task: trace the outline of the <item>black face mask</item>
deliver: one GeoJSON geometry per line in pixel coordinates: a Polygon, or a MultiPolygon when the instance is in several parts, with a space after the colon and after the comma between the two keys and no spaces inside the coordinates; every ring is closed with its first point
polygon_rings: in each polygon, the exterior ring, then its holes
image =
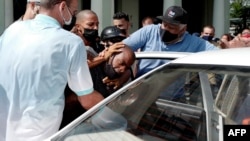
{"type": "Polygon", "coordinates": [[[178,34],[173,34],[166,30],[160,28],[160,32],[161,38],[162,41],[167,43],[177,39],[178,38],[178,34]]]}
{"type": "Polygon", "coordinates": [[[70,25],[63,25],[63,29],[68,30],[66,31],[70,31],[74,26],[76,22],[76,17],[74,16],[72,16],[72,20],[70,25]]]}
{"type": "Polygon", "coordinates": [[[98,30],[92,29],[88,29],[84,28],[84,31],[83,36],[87,41],[91,42],[95,42],[97,40],[98,36],[98,30]]]}
{"type": "Polygon", "coordinates": [[[203,36],[202,38],[205,40],[210,41],[213,39],[213,36],[203,36]]]}
{"type": "Polygon", "coordinates": [[[119,75],[115,70],[112,65],[113,59],[115,56],[114,56],[110,59],[112,59],[110,64],[109,65],[108,60],[106,63],[104,69],[105,74],[107,75],[109,79],[115,79],[119,77],[120,77],[120,73],[119,75]]]}

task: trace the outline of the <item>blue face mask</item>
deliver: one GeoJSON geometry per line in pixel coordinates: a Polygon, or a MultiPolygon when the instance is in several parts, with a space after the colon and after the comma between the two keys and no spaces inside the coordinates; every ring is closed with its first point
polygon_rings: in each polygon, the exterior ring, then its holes
{"type": "Polygon", "coordinates": [[[211,41],[213,38],[213,36],[202,36],[202,39],[209,41],[211,41]]]}

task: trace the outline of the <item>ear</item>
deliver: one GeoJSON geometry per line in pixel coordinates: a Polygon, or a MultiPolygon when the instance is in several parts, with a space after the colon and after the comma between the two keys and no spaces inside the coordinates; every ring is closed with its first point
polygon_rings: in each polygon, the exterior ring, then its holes
{"type": "Polygon", "coordinates": [[[39,12],[40,6],[39,5],[35,5],[34,10],[34,11],[37,15],[39,12]]]}
{"type": "Polygon", "coordinates": [[[37,14],[36,10],[37,12],[36,7],[36,6],[35,2],[30,2],[31,7],[32,11],[31,11],[33,15],[36,15],[37,14]]]}
{"type": "Polygon", "coordinates": [[[31,6],[33,10],[35,6],[35,2],[29,2],[31,5],[31,6]]]}
{"type": "Polygon", "coordinates": [[[65,9],[66,3],[67,2],[63,1],[59,4],[59,8],[63,10],[65,9]]]}
{"type": "Polygon", "coordinates": [[[186,25],[181,29],[181,33],[184,34],[187,29],[187,25],[186,25]]]}
{"type": "Polygon", "coordinates": [[[130,22],[128,22],[128,29],[133,27],[133,24],[130,22]]]}
{"type": "Polygon", "coordinates": [[[72,33],[74,33],[82,38],[83,38],[82,32],[78,25],[75,25],[71,30],[72,33]]]}
{"type": "Polygon", "coordinates": [[[74,26],[76,29],[78,33],[79,34],[83,34],[83,31],[80,25],[79,24],[75,24],[75,26],[74,26]]]}
{"type": "Polygon", "coordinates": [[[187,26],[186,24],[183,28],[183,31],[186,31],[187,30],[187,26]]]}

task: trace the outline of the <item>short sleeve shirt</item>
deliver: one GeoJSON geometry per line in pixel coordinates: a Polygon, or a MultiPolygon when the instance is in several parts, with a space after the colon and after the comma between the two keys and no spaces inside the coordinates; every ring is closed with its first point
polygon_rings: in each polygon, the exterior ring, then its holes
{"type": "Polygon", "coordinates": [[[67,83],[68,83],[70,88],[79,96],[88,94],[93,91],[93,85],[86,59],[86,52],[82,39],[76,35],[61,28],[60,24],[53,18],[48,16],[38,14],[35,19],[24,21],[17,21],[7,28],[1,37],[0,44],[0,108],[0,140],[6,140],[25,141],[23,140],[35,141],[42,140],[50,136],[56,132],[61,124],[62,114],[64,107],[64,90],[67,83]]]}
{"type": "MultiPolygon", "coordinates": [[[[212,50],[219,49],[210,43],[198,37],[190,35],[188,32],[185,32],[180,41],[176,43],[172,44],[167,44],[163,42],[162,42],[160,34],[160,24],[156,25],[152,24],[141,28],[133,33],[127,38],[123,41],[124,43],[130,47],[135,51],[139,49],[142,51],[166,51],[187,52],[197,52],[209,50],[212,50]]],[[[155,68],[160,65],[161,65],[167,62],[164,60],[160,60],[144,59],[140,61],[138,68],[137,77],[155,68]]]]}

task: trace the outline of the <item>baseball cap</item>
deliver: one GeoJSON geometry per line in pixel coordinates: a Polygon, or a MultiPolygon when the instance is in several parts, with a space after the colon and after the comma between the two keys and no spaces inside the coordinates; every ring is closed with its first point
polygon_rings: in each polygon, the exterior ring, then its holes
{"type": "Polygon", "coordinates": [[[161,19],[163,21],[174,24],[187,24],[188,17],[187,13],[182,7],[178,6],[172,6],[168,8],[163,16],[157,16],[157,18],[161,19]]]}

